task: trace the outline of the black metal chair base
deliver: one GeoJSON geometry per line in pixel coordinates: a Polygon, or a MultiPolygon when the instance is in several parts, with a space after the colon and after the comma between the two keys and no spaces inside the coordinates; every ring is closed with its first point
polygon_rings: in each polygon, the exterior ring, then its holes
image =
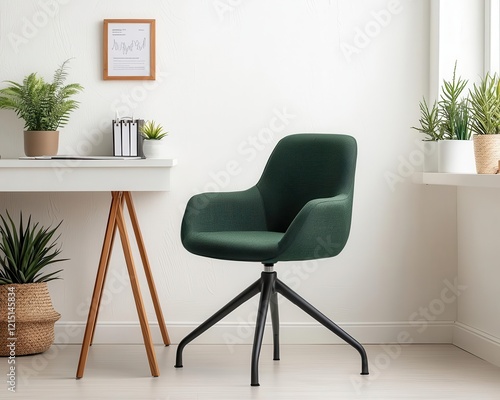
{"type": "Polygon", "coordinates": [[[361,375],[369,375],[368,362],[365,350],[361,344],[281,281],[277,277],[276,272],[269,272],[263,271],[260,278],[184,338],[179,344],[177,350],[175,368],[183,368],[182,359],[183,348],[189,343],[238,307],[260,292],[260,297],[253,344],[251,362],[251,386],[259,386],[258,366],[268,308],[270,307],[273,332],[273,360],[280,360],[279,343],[279,319],[277,295],[279,293],[319,322],[358,351],[362,360],[361,375]]]}

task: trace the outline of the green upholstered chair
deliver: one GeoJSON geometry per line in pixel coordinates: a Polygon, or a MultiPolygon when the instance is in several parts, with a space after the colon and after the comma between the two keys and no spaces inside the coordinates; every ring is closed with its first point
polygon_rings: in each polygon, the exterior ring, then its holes
{"type": "Polygon", "coordinates": [[[262,263],[264,268],[260,278],[182,340],[177,348],[176,367],[182,367],[182,353],[186,345],[246,301],[260,292],[260,298],[251,361],[251,386],[259,386],[258,364],[267,313],[270,307],[273,333],[274,359],[279,360],[279,323],[277,293],[282,295],[356,349],[362,357],[362,374],[368,374],[368,364],[365,350],[361,344],[278,279],[273,267],[279,261],[299,261],[333,257],[339,254],[346,244],[350,232],[357,148],[356,140],[349,135],[331,134],[294,134],[281,139],[273,151],[261,177],[256,185],[245,191],[197,194],[189,200],[182,222],[181,239],[185,248],[196,255],[218,259],[262,263]]]}

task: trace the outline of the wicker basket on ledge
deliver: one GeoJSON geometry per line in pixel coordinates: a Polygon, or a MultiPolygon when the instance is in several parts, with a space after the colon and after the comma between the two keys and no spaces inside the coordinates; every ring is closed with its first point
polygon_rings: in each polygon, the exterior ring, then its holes
{"type": "Polygon", "coordinates": [[[500,159],[500,134],[480,134],[482,135],[475,134],[473,137],[476,168],[478,174],[494,174],[498,173],[498,163],[500,159]]]}

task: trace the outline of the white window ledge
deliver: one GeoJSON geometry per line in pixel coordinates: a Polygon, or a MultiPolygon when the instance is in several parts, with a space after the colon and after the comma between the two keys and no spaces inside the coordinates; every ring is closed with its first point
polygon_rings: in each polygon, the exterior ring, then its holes
{"type": "Polygon", "coordinates": [[[418,172],[413,175],[413,181],[418,184],[435,185],[462,186],[473,187],[496,188],[500,188],[500,174],[466,174],[444,173],[428,173],[418,172]]]}

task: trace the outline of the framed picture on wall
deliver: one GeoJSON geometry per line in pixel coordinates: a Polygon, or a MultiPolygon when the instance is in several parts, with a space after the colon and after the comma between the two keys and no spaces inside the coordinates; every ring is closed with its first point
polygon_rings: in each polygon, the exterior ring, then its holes
{"type": "Polygon", "coordinates": [[[103,27],[103,80],[155,80],[155,69],[156,65],[155,54],[155,19],[105,19],[103,27]]]}

